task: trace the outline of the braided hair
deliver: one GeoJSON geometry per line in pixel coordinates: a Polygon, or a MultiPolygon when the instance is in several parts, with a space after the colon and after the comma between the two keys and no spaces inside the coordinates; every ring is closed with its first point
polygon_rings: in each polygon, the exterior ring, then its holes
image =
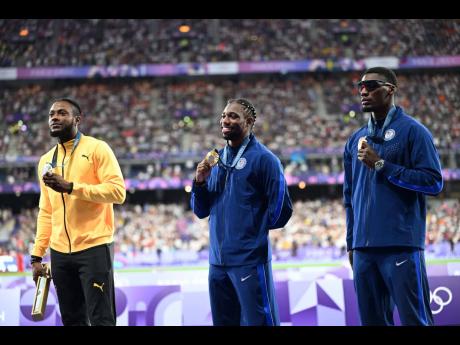
{"type": "Polygon", "coordinates": [[[253,127],[256,120],[256,110],[252,103],[245,99],[241,98],[236,98],[238,99],[232,99],[228,100],[227,105],[228,105],[235,102],[243,106],[244,110],[244,111],[247,115],[252,117],[254,120],[252,127],[253,127]]]}

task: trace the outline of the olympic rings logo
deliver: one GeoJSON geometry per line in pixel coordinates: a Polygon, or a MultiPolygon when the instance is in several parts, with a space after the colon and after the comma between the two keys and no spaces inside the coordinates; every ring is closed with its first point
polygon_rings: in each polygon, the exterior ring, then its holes
{"type": "Polygon", "coordinates": [[[451,303],[453,297],[452,294],[451,290],[446,287],[441,286],[436,288],[432,293],[430,290],[430,305],[433,301],[436,305],[440,306],[435,310],[432,309],[432,314],[434,315],[438,314],[442,311],[444,307],[451,303]],[[442,292],[441,294],[439,293],[442,292]]]}

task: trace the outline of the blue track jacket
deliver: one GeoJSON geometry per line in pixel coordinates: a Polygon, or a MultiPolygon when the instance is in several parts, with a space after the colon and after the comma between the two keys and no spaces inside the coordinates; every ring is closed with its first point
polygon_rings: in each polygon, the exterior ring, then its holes
{"type": "Polygon", "coordinates": [[[372,136],[368,136],[370,130],[368,126],[362,127],[351,136],[347,142],[344,151],[344,183],[343,190],[347,224],[347,250],[369,247],[404,246],[417,247],[424,250],[426,225],[426,205],[425,194],[437,195],[443,188],[440,160],[431,135],[427,128],[405,113],[400,107],[395,107],[391,122],[385,127],[372,136]],[[359,138],[367,136],[367,142],[385,162],[384,167],[378,172],[365,166],[357,157],[359,138]]]}
{"type": "MultiPolygon", "coordinates": [[[[238,162],[234,168],[225,167],[219,164],[213,167],[206,184],[201,187],[194,184],[192,188],[191,206],[195,214],[200,218],[209,217],[210,239],[210,264],[225,266],[235,266],[265,263],[271,260],[271,247],[268,235],[269,230],[283,227],[288,221],[292,214],[292,205],[280,160],[251,134],[251,139],[238,162]]],[[[218,153],[222,157],[223,149],[218,153]]]]}

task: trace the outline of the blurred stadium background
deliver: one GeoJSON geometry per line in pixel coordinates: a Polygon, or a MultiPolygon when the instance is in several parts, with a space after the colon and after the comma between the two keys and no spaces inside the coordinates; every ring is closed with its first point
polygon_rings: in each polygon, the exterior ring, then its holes
{"type": "MultiPolygon", "coordinates": [[[[367,121],[368,115],[361,112],[357,90],[354,85],[368,66],[385,66],[396,70],[400,85],[395,101],[431,130],[441,157],[445,184],[443,192],[436,198],[430,197],[427,221],[426,254],[432,290],[432,310],[440,309],[437,324],[460,324],[459,316],[448,311],[460,307],[460,238],[460,20],[420,19],[211,19],[71,19],[0,19],[0,273],[0,324],[28,324],[33,291],[28,254],[33,244],[39,194],[36,169],[39,157],[55,144],[48,131],[47,116],[51,99],[68,96],[79,101],[84,113],[82,132],[107,141],[118,157],[129,192],[125,204],[116,207],[116,251],[115,260],[119,324],[174,324],[189,325],[210,324],[207,296],[208,220],[200,220],[192,214],[189,205],[191,183],[196,165],[208,150],[225,145],[219,134],[218,120],[228,98],[245,97],[252,101],[258,112],[254,133],[282,160],[295,209],[293,216],[285,228],[270,232],[282,325],[357,324],[352,287],[352,274],[347,263],[345,243],[345,215],[341,200],[343,179],[342,150],[349,135],[367,121]]],[[[43,324],[59,324],[57,307],[52,301],[43,324]]]]}

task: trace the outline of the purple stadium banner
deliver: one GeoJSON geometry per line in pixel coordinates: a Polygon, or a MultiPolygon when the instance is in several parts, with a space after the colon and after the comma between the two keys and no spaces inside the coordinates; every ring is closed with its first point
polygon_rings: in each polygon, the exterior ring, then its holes
{"type": "Polygon", "coordinates": [[[176,75],[176,71],[175,66],[174,64],[159,64],[153,65],[155,64],[148,64],[150,65],[146,65],[146,69],[148,77],[149,76],[172,76],[176,75]]]}
{"type": "MultiPolygon", "coordinates": [[[[35,67],[31,68],[19,67],[0,68],[0,80],[13,80],[71,78],[99,78],[122,77],[166,76],[185,75],[212,75],[258,73],[279,73],[325,71],[345,71],[364,70],[369,63],[369,59],[354,60],[346,58],[339,59],[309,59],[293,61],[273,61],[239,62],[233,61],[212,63],[153,64],[104,66],[90,66],[72,67],[68,66],[58,67],[35,67]]],[[[398,58],[394,57],[381,57],[380,59],[392,60],[391,66],[395,68],[436,68],[460,66],[460,55],[452,56],[431,56],[398,58]]],[[[378,56],[372,59],[379,59],[378,56]]]]}
{"type": "MultiPolygon", "coordinates": [[[[432,311],[435,325],[441,326],[450,325],[460,325],[460,296],[460,277],[456,276],[435,276],[429,277],[430,295],[430,307],[432,311]]],[[[343,290],[345,297],[346,325],[360,325],[360,322],[357,303],[356,296],[352,280],[343,280],[343,290]]],[[[395,325],[402,325],[397,311],[395,308],[394,317],[395,325]]]]}
{"type": "MultiPolygon", "coordinates": [[[[282,326],[315,326],[332,325],[339,326],[360,325],[356,297],[352,280],[340,277],[331,272],[311,280],[276,280],[275,285],[276,296],[282,326]]],[[[139,286],[120,286],[116,288],[117,325],[144,326],[173,325],[211,325],[212,323],[207,285],[160,285],[151,284],[139,286]]],[[[62,325],[54,286],[51,285],[44,321],[32,322],[30,315],[35,288],[31,279],[17,278],[0,289],[0,325],[62,325]]],[[[436,325],[460,325],[460,276],[433,276],[429,278],[430,291],[430,305],[436,325]]],[[[401,324],[396,309],[394,316],[396,326],[401,324]]]]}
{"type": "Polygon", "coordinates": [[[147,65],[139,65],[135,66],[129,65],[120,65],[118,66],[93,66],[89,67],[86,77],[91,78],[99,78],[122,77],[142,77],[147,75],[147,65]]]}
{"type": "Polygon", "coordinates": [[[69,78],[87,78],[89,73],[90,67],[86,66],[84,67],[46,67],[24,68],[17,68],[17,79],[46,79],[69,78]]]}
{"type": "Polygon", "coordinates": [[[0,289],[1,294],[0,301],[1,301],[0,306],[0,326],[16,326],[20,324],[20,308],[18,307],[19,303],[20,295],[21,291],[18,289],[0,289]]]}
{"type": "MultiPolygon", "coordinates": [[[[180,189],[192,185],[192,180],[175,177],[167,178],[159,177],[155,177],[147,180],[125,179],[126,189],[131,191],[140,190],[171,189],[180,189]]],[[[309,185],[328,185],[343,184],[344,176],[343,172],[339,173],[324,174],[320,173],[314,173],[298,175],[285,174],[287,184],[290,186],[296,185],[302,181],[309,185]]],[[[0,183],[0,193],[39,193],[40,189],[38,183],[34,182],[27,182],[25,183],[15,183],[17,184],[0,183]]],[[[460,180],[460,169],[453,170],[451,169],[443,169],[443,177],[445,181],[452,180],[460,180]]]]}
{"type": "Polygon", "coordinates": [[[308,71],[310,64],[310,60],[304,60],[300,61],[278,61],[256,62],[241,62],[237,65],[239,66],[238,71],[240,73],[258,73],[281,72],[293,72],[308,71]]]}
{"type": "Polygon", "coordinates": [[[399,68],[428,68],[433,67],[437,68],[442,67],[453,67],[460,66],[460,55],[454,56],[435,56],[413,57],[401,58],[399,62],[399,68]]]}
{"type": "MultiPolygon", "coordinates": [[[[165,319],[166,310],[169,304],[173,303],[181,298],[180,293],[180,286],[127,286],[129,287],[116,288],[116,299],[117,323],[121,325],[145,326],[166,325],[169,323],[165,319]]],[[[62,323],[58,306],[56,292],[53,284],[51,285],[44,320],[37,322],[33,321],[30,315],[35,288],[31,285],[28,289],[21,290],[20,305],[20,312],[19,325],[33,325],[62,326],[62,323]]],[[[13,308],[9,307],[6,311],[8,314],[15,309],[17,309],[18,303],[13,308]]]]}

